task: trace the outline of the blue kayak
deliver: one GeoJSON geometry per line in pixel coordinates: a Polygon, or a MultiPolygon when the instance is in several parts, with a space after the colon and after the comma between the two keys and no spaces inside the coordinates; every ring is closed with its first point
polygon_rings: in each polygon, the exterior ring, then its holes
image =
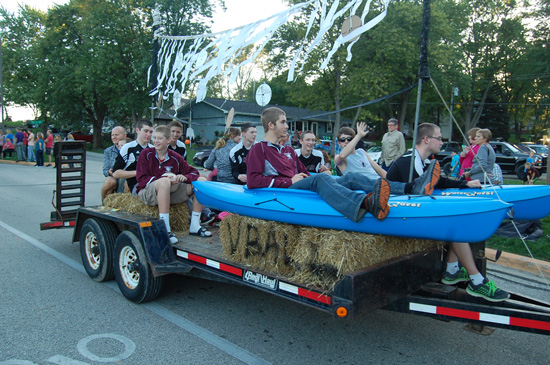
{"type": "Polygon", "coordinates": [[[550,186],[544,185],[497,185],[493,187],[487,186],[480,189],[471,188],[461,189],[456,188],[440,190],[435,189],[433,195],[446,196],[455,196],[479,199],[479,198],[494,199],[499,199],[505,202],[513,204],[513,218],[519,220],[531,220],[542,219],[550,214],[550,186]]]}
{"type": "Polygon", "coordinates": [[[465,198],[449,196],[391,196],[389,203],[391,208],[388,216],[383,221],[379,221],[368,212],[358,224],[346,218],[327,204],[318,194],[310,191],[274,188],[248,189],[241,185],[230,184],[207,181],[193,181],[195,195],[200,203],[207,207],[256,218],[298,225],[385,235],[446,241],[469,242],[479,242],[487,239],[495,232],[511,207],[510,203],[484,198],[465,198]]]}

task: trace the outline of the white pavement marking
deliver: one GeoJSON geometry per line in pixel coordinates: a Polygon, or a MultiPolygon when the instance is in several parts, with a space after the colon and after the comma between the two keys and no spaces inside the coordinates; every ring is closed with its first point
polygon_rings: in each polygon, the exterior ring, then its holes
{"type": "Polygon", "coordinates": [[[131,356],[134,352],[136,347],[135,343],[126,337],[116,334],[107,333],[105,334],[96,334],[88,336],[78,342],[77,347],[78,351],[85,357],[93,361],[100,362],[115,362],[126,359],[131,356]],[[124,344],[125,350],[120,354],[116,356],[112,357],[101,357],[93,353],[87,348],[87,344],[91,341],[100,338],[111,338],[119,341],[124,344]]]}
{"type": "MultiPolygon", "coordinates": [[[[202,339],[206,342],[245,363],[250,364],[270,364],[269,362],[230,342],[178,315],[155,303],[149,303],[140,305],[143,307],[190,333],[202,339]]],[[[0,220],[0,227],[1,227],[31,244],[37,248],[43,251],[78,271],[87,275],[82,264],[64,255],[41,242],[35,239],[7,224],[0,220]]],[[[114,282],[105,282],[101,283],[119,292],[118,287],[114,282]]]]}

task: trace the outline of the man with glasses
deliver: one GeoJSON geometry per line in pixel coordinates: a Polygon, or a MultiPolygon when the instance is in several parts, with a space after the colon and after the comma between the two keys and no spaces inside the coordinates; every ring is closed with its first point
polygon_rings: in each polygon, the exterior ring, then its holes
{"type": "MultiPolygon", "coordinates": [[[[466,290],[470,295],[480,297],[493,302],[503,301],[509,298],[508,293],[496,287],[493,281],[486,279],[478,270],[475,264],[470,246],[464,242],[451,242],[449,249],[446,271],[443,276],[442,283],[452,285],[462,282],[469,282],[466,290]]],[[[440,128],[436,125],[429,123],[423,123],[418,126],[417,133],[417,142],[414,150],[415,154],[413,174],[413,180],[423,175],[436,160],[429,160],[430,156],[439,153],[442,145],[442,137],[440,128]]],[[[390,181],[408,182],[412,156],[412,152],[404,155],[394,162],[387,172],[386,178],[390,181]]],[[[480,180],[467,181],[461,180],[453,180],[441,177],[435,187],[439,189],[450,188],[481,188],[480,180]]],[[[475,227],[462,227],[466,229],[475,229],[475,227]]]]}
{"type": "Polygon", "coordinates": [[[387,171],[393,162],[395,161],[404,154],[406,149],[405,140],[403,135],[398,129],[398,120],[394,118],[388,119],[388,132],[383,135],[382,142],[382,151],[381,156],[382,164],[382,168],[387,171]]]}

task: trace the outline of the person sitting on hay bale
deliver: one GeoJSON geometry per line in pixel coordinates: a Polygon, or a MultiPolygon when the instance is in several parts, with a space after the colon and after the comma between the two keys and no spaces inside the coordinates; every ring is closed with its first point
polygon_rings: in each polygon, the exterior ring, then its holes
{"type": "MultiPolygon", "coordinates": [[[[508,293],[496,287],[493,281],[486,279],[478,270],[475,264],[470,246],[464,242],[451,242],[447,261],[447,267],[441,283],[452,285],[461,282],[468,282],[467,291],[470,295],[480,297],[493,302],[503,301],[511,297],[508,293]]],[[[437,125],[429,123],[423,123],[418,126],[416,147],[414,177],[424,176],[425,161],[431,156],[439,153],[442,143],[441,130],[437,125]]],[[[396,181],[407,181],[412,157],[412,153],[407,153],[392,164],[387,173],[387,179],[396,181]]],[[[436,186],[438,188],[478,188],[482,185],[479,180],[466,181],[441,178],[436,186]]]]}
{"type": "MultiPolygon", "coordinates": [[[[138,160],[136,171],[138,198],[144,203],[151,206],[159,205],[159,217],[164,221],[171,243],[174,244],[178,242],[177,238],[171,231],[169,217],[170,204],[183,203],[194,196],[192,182],[197,180],[205,182],[206,178],[200,176],[199,172],[185,161],[182,156],[168,148],[171,136],[169,126],[159,126],[154,129],[153,136],[154,148],[147,148],[142,151],[138,160]]],[[[200,226],[200,216],[203,206],[194,198],[189,234],[202,237],[210,237],[212,233],[200,226]]]]}
{"type": "Polygon", "coordinates": [[[362,220],[368,210],[377,220],[383,220],[388,214],[390,209],[388,202],[391,191],[395,194],[431,194],[439,178],[439,164],[432,165],[429,173],[412,183],[389,182],[383,178],[372,180],[359,173],[350,173],[340,178],[334,178],[326,174],[321,173],[311,176],[291,146],[279,146],[279,140],[286,135],[288,127],[285,112],[279,108],[271,107],[264,110],[261,117],[262,124],[265,131],[265,139],[253,146],[247,157],[247,188],[263,188],[267,187],[300,189],[313,191],[319,194],[324,201],[345,217],[357,223],[362,220]]]}

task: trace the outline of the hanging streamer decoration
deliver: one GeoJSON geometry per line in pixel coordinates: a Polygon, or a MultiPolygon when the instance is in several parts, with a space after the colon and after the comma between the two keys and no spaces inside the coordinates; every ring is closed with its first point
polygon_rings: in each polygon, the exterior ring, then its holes
{"type": "Polygon", "coordinates": [[[383,11],[365,24],[366,19],[372,0],[352,0],[348,1],[310,0],[293,6],[281,12],[251,24],[221,32],[191,36],[168,36],[159,34],[155,36],[161,43],[158,55],[158,71],[156,87],[150,92],[151,97],[162,92],[162,98],[166,100],[171,94],[176,111],[181,103],[182,94],[189,88],[196,84],[196,101],[199,102],[205,98],[207,85],[212,78],[218,75],[228,76],[231,85],[237,78],[240,67],[253,62],[258,56],[276,31],[287,22],[290,17],[306,9],[312,9],[308,15],[309,21],[303,43],[308,47],[303,46],[296,52],[289,66],[288,81],[294,81],[301,72],[309,55],[336,21],[342,22],[344,18],[355,15],[362,4],[366,4],[360,16],[363,25],[345,35],[338,36],[321,66],[321,70],[325,68],[338,48],[349,41],[347,60],[352,58],[351,48],[357,41],[356,37],[370,29],[383,20],[387,13],[387,9],[391,0],[383,0],[383,11]],[[249,58],[239,63],[232,62],[240,56],[244,49],[256,44],[254,52],[249,58]],[[312,41],[307,41],[315,22],[320,27],[312,41]],[[339,9],[341,3],[345,4],[339,9]]]}

